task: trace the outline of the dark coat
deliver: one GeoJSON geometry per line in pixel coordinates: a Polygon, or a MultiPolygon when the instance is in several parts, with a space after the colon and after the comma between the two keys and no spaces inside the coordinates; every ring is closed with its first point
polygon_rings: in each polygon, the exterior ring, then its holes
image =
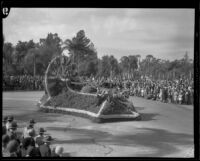
{"type": "Polygon", "coordinates": [[[7,130],[5,125],[3,126],[2,127],[2,137],[5,133],[6,135],[7,130]]]}
{"type": "Polygon", "coordinates": [[[39,149],[40,152],[42,157],[51,157],[51,151],[50,147],[46,144],[44,144],[40,146],[39,149]]]}

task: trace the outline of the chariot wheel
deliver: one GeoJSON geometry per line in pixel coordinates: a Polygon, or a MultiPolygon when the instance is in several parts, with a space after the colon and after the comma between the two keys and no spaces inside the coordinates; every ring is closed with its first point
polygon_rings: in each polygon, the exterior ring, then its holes
{"type": "Polygon", "coordinates": [[[44,80],[45,86],[45,90],[49,98],[50,98],[59,94],[65,86],[66,84],[65,80],[69,78],[68,71],[68,69],[70,62],[69,58],[63,55],[61,56],[57,56],[51,60],[51,62],[49,64],[45,73],[45,82],[44,80]]]}

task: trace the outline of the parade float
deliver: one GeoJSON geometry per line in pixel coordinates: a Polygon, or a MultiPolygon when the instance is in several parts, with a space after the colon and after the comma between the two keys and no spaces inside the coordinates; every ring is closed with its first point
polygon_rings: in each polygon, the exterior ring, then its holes
{"type": "Polygon", "coordinates": [[[123,93],[116,90],[108,89],[101,89],[98,85],[93,82],[85,82],[81,80],[77,74],[76,69],[76,65],[72,63],[68,57],[61,55],[63,56],[58,56],[52,59],[47,68],[45,75],[45,93],[38,103],[39,109],[44,112],[50,112],[70,114],[89,118],[90,119],[95,122],[102,122],[114,120],[140,120],[141,118],[140,114],[135,110],[133,103],[128,100],[123,94],[123,93]]]}

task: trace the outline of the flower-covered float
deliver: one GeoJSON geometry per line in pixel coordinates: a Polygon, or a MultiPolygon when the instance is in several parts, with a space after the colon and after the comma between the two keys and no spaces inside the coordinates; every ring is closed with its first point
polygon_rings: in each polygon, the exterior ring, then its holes
{"type": "Polygon", "coordinates": [[[86,117],[96,122],[102,122],[114,120],[140,120],[141,118],[139,113],[135,109],[132,102],[131,102],[125,97],[123,93],[116,90],[110,89],[101,89],[98,85],[91,82],[82,82],[77,75],[76,66],[70,62],[72,61],[68,57],[64,56],[56,56],[49,64],[45,74],[45,93],[38,103],[38,106],[41,111],[48,112],[53,112],[71,114],[86,117]]]}

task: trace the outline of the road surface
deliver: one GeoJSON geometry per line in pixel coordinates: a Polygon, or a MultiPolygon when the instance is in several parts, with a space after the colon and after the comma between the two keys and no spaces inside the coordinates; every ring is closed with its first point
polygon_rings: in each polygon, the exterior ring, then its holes
{"type": "Polygon", "coordinates": [[[13,115],[18,123],[20,131],[32,117],[36,120],[36,129],[43,126],[54,139],[51,144],[51,148],[57,145],[62,145],[64,148],[64,154],[76,157],[76,156],[103,157],[194,157],[193,123],[193,106],[188,106],[168,104],[157,101],[148,100],[137,97],[128,98],[133,102],[136,109],[142,116],[142,121],[132,121],[120,122],[104,123],[100,124],[91,122],[89,119],[55,113],[45,113],[39,112],[36,106],[37,102],[45,92],[3,92],[3,115],[13,115]]]}

